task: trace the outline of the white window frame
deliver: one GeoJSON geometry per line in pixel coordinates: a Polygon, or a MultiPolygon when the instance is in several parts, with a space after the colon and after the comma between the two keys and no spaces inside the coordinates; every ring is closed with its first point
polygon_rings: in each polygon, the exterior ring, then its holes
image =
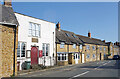
{"type": "MultiPolygon", "coordinates": [[[[19,57],[17,56],[19,58],[24,58],[26,57],[26,47],[27,49],[26,45],[27,46],[26,42],[21,42],[19,41],[18,41],[20,45],[20,50],[19,48],[20,52],[20,56],[19,57]],[[25,45],[24,56],[22,57],[22,44],[24,43],[25,45]]],[[[18,49],[17,48],[17,50],[18,50],[18,49]]],[[[18,52],[17,51],[17,53],[18,53],[18,52]]]]}
{"type": "Polygon", "coordinates": [[[84,46],[80,45],[80,49],[84,48],[82,47],[84,46]]]}
{"type": "Polygon", "coordinates": [[[44,56],[49,56],[50,54],[50,44],[48,43],[43,43],[42,46],[42,51],[44,52],[43,55],[44,56]],[[47,46],[48,44],[48,55],[46,55],[46,53],[47,49],[46,51],[47,46]],[[44,46],[44,51],[43,49],[44,46]]]}
{"type": "Polygon", "coordinates": [[[68,59],[68,54],[66,53],[60,53],[56,54],[59,55],[60,59],[61,60],[58,60],[58,56],[57,59],[58,61],[68,61],[67,57],[68,59]],[[62,55],[64,59],[65,60],[62,60],[62,55]],[[66,60],[65,58],[66,56],[66,60]]]}
{"type": "Polygon", "coordinates": [[[104,52],[106,50],[105,46],[104,48],[104,52]]]}
{"type": "Polygon", "coordinates": [[[76,44],[73,44],[73,48],[76,49],[76,44]]]}
{"type": "Polygon", "coordinates": [[[41,37],[41,24],[33,23],[34,22],[29,22],[29,31],[28,36],[37,37],[41,37]],[[37,27],[38,27],[38,28],[37,29],[37,27]]]}
{"type": "Polygon", "coordinates": [[[62,42],[61,41],[60,48],[65,48],[65,44],[66,43],[62,42]]]}

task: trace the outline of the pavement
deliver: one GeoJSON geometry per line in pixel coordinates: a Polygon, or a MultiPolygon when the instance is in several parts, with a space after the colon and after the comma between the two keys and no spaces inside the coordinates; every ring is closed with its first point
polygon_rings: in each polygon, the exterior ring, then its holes
{"type": "Polygon", "coordinates": [[[44,77],[42,78],[46,77],[50,77],[48,78],[53,77],[55,78],[60,77],[66,77],[68,79],[72,79],[80,77],[84,77],[82,78],[87,77],[110,77],[114,79],[120,77],[120,60],[103,60],[105,61],[100,61],[87,63],[74,65],[64,66],[50,69],[39,71],[34,72],[25,74],[18,75],[17,77],[30,77],[28,78],[33,77],[44,77]]]}

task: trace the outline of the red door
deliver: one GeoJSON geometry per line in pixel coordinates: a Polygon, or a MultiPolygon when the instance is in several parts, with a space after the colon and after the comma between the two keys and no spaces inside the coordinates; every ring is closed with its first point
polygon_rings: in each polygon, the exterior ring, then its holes
{"type": "Polygon", "coordinates": [[[38,48],[36,47],[32,47],[31,50],[31,65],[36,64],[38,64],[38,48]]]}

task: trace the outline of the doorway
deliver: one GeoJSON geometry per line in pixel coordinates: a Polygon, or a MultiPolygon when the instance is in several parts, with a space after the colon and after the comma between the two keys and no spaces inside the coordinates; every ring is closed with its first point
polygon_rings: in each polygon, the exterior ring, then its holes
{"type": "Polygon", "coordinates": [[[100,61],[101,59],[101,52],[100,54],[100,61]]]}
{"type": "Polygon", "coordinates": [[[79,61],[78,57],[78,53],[75,53],[74,56],[75,64],[78,64],[78,59],[79,61]]]}
{"type": "Polygon", "coordinates": [[[31,50],[31,65],[34,65],[38,64],[38,48],[36,47],[32,47],[31,50]]]}
{"type": "Polygon", "coordinates": [[[82,63],[86,62],[84,60],[84,54],[82,54],[82,63]]]}

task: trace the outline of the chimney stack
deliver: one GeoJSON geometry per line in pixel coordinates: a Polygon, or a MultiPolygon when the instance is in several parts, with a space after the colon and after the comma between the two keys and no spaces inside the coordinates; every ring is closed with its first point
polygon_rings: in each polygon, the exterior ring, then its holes
{"type": "Polygon", "coordinates": [[[59,21],[56,26],[57,26],[57,30],[59,30],[60,32],[61,29],[59,21]]]}
{"type": "Polygon", "coordinates": [[[4,0],[4,5],[7,7],[12,7],[12,0],[4,0]]]}
{"type": "Polygon", "coordinates": [[[91,34],[92,33],[88,32],[88,37],[91,38],[91,34]]]}
{"type": "Polygon", "coordinates": [[[106,42],[104,39],[103,42],[106,42]]]}

